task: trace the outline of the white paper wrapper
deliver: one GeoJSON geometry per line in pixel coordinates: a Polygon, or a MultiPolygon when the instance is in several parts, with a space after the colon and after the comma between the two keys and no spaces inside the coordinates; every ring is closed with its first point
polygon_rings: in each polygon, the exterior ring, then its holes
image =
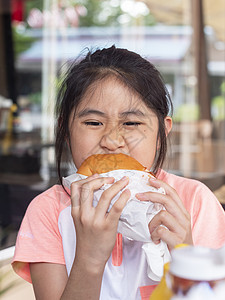
{"type": "MultiPolygon", "coordinates": [[[[149,185],[149,177],[152,177],[147,172],[132,170],[115,170],[110,172],[99,174],[103,177],[115,177],[115,182],[119,180],[124,176],[129,177],[129,184],[125,187],[130,190],[131,196],[121,214],[118,226],[118,230],[123,236],[133,240],[143,242],[142,248],[145,253],[148,264],[148,275],[152,280],[159,281],[163,274],[163,265],[170,260],[170,254],[166,244],[162,241],[156,245],[152,242],[149,230],[148,225],[151,220],[158,212],[165,208],[160,204],[155,204],[149,201],[140,201],[134,195],[141,192],[146,192],[150,191],[165,194],[164,188],[157,189],[149,185]]],[[[80,174],[73,174],[63,179],[63,184],[70,189],[70,184],[75,181],[88,177],[80,174]]],[[[94,192],[93,206],[96,206],[102,194],[111,184],[106,184],[98,190],[94,192]]],[[[113,198],[109,207],[109,211],[114,203],[119,197],[122,191],[113,198]]]]}

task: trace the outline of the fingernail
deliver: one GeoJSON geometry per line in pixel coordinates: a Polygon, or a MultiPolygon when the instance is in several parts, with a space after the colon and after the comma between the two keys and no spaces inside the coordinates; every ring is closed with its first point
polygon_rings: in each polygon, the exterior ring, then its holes
{"type": "Polygon", "coordinates": [[[92,178],[96,178],[100,176],[98,175],[100,174],[96,173],[91,176],[92,178]]]}
{"type": "Polygon", "coordinates": [[[130,194],[130,190],[129,189],[125,189],[124,192],[124,193],[129,194],[130,194]]]}
{"type": "Polygon", "coordinates": [[[115,178],[113,177],[108,177],[108,180],[111,181],[115,181],[115,178]]]}
{"type": "Polygon", "coordinates": [[[143,200],[147,200],[147,198],[145,194],[141,193],[138,193],[135,195],[138,199],[143,200]]]}
{"type": "Polygon", "coordinates": [[[121,181],[124,181],[129,180],[129,177],[127,176],[125,176],[121,178],[121,181]]]}

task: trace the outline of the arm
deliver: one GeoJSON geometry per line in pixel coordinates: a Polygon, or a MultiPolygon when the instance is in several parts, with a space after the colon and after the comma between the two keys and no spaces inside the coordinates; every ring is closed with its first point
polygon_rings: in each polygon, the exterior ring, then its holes
{"type": "Polygon", "coordinates": [[[30,263],[30,270],[32,281],[35,296],[37,300],[53,300],[60,299],[67,282],[68,278],[66,269],[65,265],[60,264],[46,263],[30,263]]]}
{"type": "Polygon", "coordinates": [[[109,213],[107,211],[113,197],[128,184],[128,179],[121,180],[115,183],[103,193],[95,209],[92,204],[94,191],[98,189],[103,185],[107,183],[113,183],[114,178],[99,178],[96,176],[92,176],[78,182],[74,182],[71,186],[71,213],[75,224],[76,236],[76,250],[74,262],[68,279],[67,280],[65,266],[46,264],[35,264],[31,265],[31,271],[35,294],[37,299],[56,300],[68,300],[99,299],[103,274],[106,262],[110,256],[116,240],[118,222],[120,215],[130,196],[129,190],[124,190],[117,201],[113,205],[109,213]]]}
{"type": "Polygon", "coordinates": [[[69,280],[68,278],[66,269],[65,265],[46,263],[30,263],[30,269],[33,287],[36,299],[39,300],[45,300],[68,299],[91,299],[95,294],[99,295],[100,293],[99,287],[101,286],[101,281],[103,272],[101,270],[97,270],[91,273],[89,269],[85,270],[84,266],[80,263],[76,265],[75,263],[70,275],[69,280]],[[77,294],[77,298],[75,298],[74,287],[79,285],[79,290],[77,294]]]}

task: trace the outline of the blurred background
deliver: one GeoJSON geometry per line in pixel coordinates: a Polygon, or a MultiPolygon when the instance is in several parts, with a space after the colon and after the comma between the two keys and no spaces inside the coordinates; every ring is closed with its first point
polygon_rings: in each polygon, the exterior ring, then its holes
{"type": "MultiPolygon", "coordinates": [[[[38,194],[57,182],[57,177],[54,159],[54,108],[56,96],[62,73],[66,70],[69,61],[86,52],[85,48],[95,49],[99,47],[108,47],[113,44],[137,52],[153,63],[160,70],[174,103],[173,130],[170,136],[170,147],[164,168],[176,174],[197,179],[204,182],[216,195],[223,206],[225,202],[225,50],[225,0],[219,0],[56,0],[0,0],[0,299],[34,299],[31,286],[25,283],[13,274],[9,263],[13,253],[16,237],[22,218],[29,203],[38,194]]],[[[65,164],[65,174],[71,171],[65,164]]]]}

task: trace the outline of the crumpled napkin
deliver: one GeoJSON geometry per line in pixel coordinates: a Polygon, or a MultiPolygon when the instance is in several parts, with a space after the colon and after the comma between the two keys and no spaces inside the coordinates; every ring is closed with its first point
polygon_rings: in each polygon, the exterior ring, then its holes
{"type": "MultiPolygon", "coordinates": [[[[166,243],[162,241],[157,245],[152,242],[149,230],[148,225],[151,220],[160,210],[165,209],[162,204],[153,203],[149,201],[140,201],[135,196],[136,193],[150,191],[165,194],[164,188],[157,189],[149,185],[149,177],[152,177],[147,172],[132,170],[114,170],[109,172],[100,174],[103,177],[115,177],[115,182],[119,180],[124,176],[129,176],[129,182],[126,187],[131,191],[131,196],[123,210],[120,217],[118,227],[118,232],[122,234],[123,236],[133,240],[143,242],[142,249],[145,253],[148,265],[148,277],[155,281],[160,281],[163,274],[163,265],[172,259],[171,257],[166,243]]],[[[88,177],[80,174],[74,174],[62,179],[64,186],[70,188],[70,184],[75,181],[88,177]]],[[[102,194],[112,184],[105,184],[98,190],[94,192],[93,206],[96,206],[102,194]]],[[[109,207],[109,211],[122,192],[122,191],[113,198],[109,207]]]]}

